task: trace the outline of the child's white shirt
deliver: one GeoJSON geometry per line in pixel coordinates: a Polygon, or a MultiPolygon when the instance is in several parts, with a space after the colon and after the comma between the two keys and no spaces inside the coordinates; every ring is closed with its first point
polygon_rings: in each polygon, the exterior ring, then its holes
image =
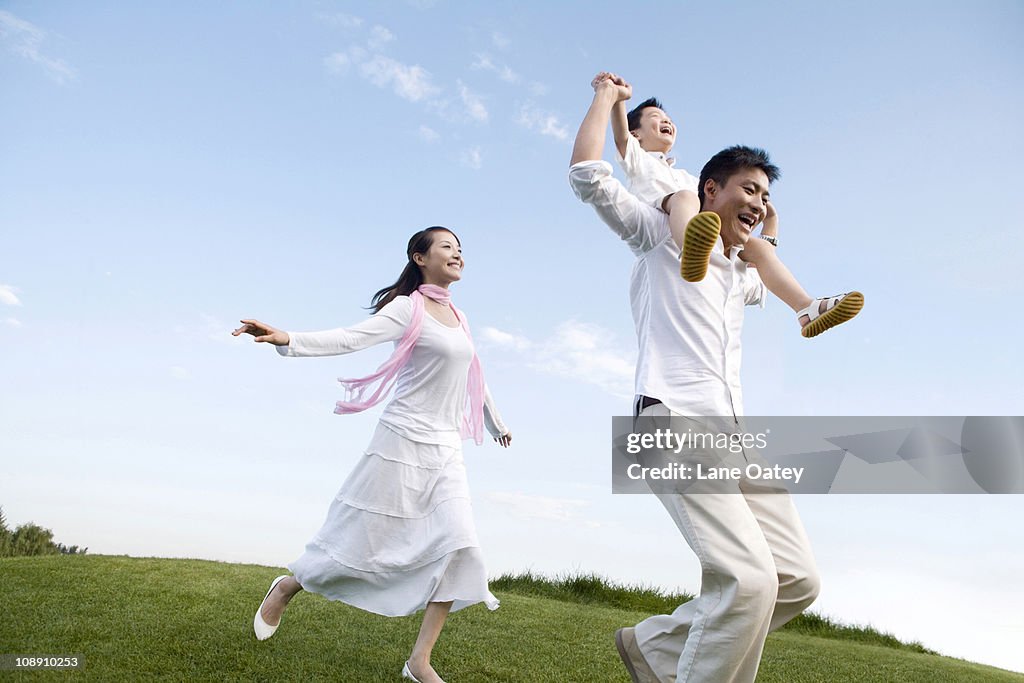
{"type": "Polygon", "coordinates": [[[683,169],[674,168],[674,161],[661,152],[646,152],[634,136],[629,134],[625,156],[618,155],[619,162],[626,174],[628,181],[628,189],[644,203],[660,209],[662,200],[665,196],[681,190],[697,191],[699,179],[683,169]]]}

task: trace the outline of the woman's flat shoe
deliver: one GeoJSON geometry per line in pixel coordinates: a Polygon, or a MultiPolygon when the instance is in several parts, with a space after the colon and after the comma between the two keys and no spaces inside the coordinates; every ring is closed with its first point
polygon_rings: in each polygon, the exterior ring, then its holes
{"type": "MultiPolygon", "coordinates": [[[[410,669],[408,660],[406,661],[403,667],[402,674],[402,678],[404,679],[413,681],[415,683],[420,683],[419,679],[417,679],[410,669]]],[[[441,683],[444,683],[443,679],[441,683]]]]}
{"type": "Polygon", "coordinates": [[[269,596],[280,582],[289,576],[283,575],[276,578],[272,583],[265,597],[261,603],[254,617],[254,631],[257,639],[261,641],[270,638],[275,632],[280,624],[280,619],[277,625],[272,626],[267,624],[262,617],[262,608],[269,596]]]}
{"type": "Polygon", "coordinates": [[[402,674],[403,679],[411,680],[415,683],[420,683],[418,679],[413,675],[410,669],[408,661],[406,661],[403,667],[402,674]]]}

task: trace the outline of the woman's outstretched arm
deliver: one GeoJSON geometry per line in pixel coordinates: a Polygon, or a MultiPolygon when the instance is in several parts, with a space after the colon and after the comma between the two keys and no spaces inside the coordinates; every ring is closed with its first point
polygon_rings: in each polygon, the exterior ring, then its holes
{"type": "Polygon", "coordinates": [[[242,320],[242,326],[234,331],[232,335],[251,334],[255,341],[274,344],[281,355],[290,356],[323,356],[347,354],[379,344],[400,339],[411,319],[412,305],[408,297],[399,296],[373,316],[351,327],[312,332],[285,332],[255,320],[242,320]]]}

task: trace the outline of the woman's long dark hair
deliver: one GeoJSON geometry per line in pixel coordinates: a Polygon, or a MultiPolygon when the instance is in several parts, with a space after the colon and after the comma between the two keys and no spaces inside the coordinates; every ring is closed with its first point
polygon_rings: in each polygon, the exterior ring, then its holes
{"type": "Polygon", "coordinates": [[[434,240],[434,232],[443,231],[450,232],[461,246],[458,238],[450,229],[440,226],[432,226],[418,232],[410,238],[407,248],[407,262],[397,281],[393,284],[379,290],[373,295],[370,307],[377,313],[397,296],[410,294],[423,283],[422,271],[413,259],[414,254],[424,254],[432,247],[434,240]]]}

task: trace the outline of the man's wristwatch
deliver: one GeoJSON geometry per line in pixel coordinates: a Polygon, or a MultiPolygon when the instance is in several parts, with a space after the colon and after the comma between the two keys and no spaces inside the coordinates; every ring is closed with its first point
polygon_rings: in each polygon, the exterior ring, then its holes
{"type": "Polygon", "coordinates": [[[758,235],[760,238],[770,243],[772,246],[777,247],[778,245],[778,240],[775,236],[762,235],[758,235]]]}

